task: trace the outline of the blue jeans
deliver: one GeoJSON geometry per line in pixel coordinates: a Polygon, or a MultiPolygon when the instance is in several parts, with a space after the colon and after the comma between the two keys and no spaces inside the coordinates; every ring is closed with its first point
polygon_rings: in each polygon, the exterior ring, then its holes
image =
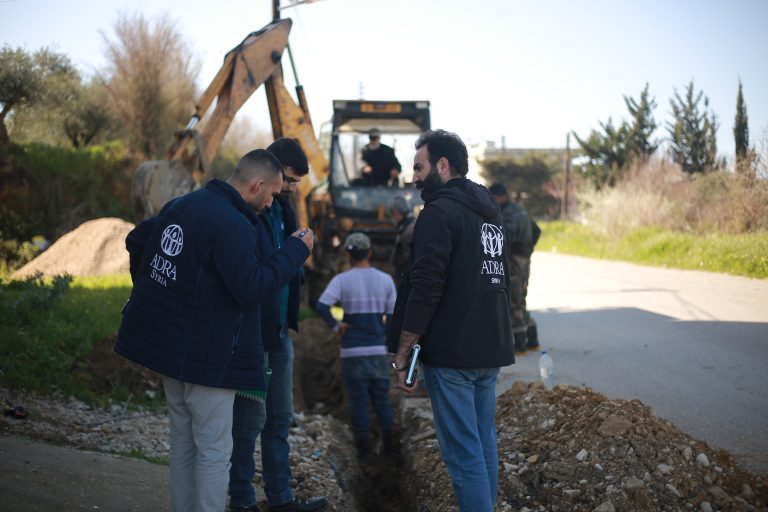
{"type": "Polygon", "coordinates": [[[256,498],[252,483],[255,472],[254,453],[256,440],[264,425],[266,417],[265,403],[235,395],[233,410],[232,433],[233,447],[230,462],[229,483],[230,505],[240,507],[250,507],[256,505],[256,498]]]}
{"type": "Polygon", "coordinates": [[[266,403],[266,421],[261,436],[261,446],[264,487],[269,506],[278,506],[293,500],[290,482],[292,476],[289,461],[289,450],[288,436],[293,417],[293,371],[294,351],[293,342],[286,327],[281,332],[281,350],[276,350],[269,353],[269,363],[272,373],[266,403]]]}
{"type": "Polygon", "coordinates": [[[387,358],[384,354],[375,356],[347,357],[341,359],[342,375],[345,384],[348,397],[348,404],[353,432],[359,435],[367,435],[369,428],[369,399],[372,404],[377,417],[379,428],[383,431],[391,431],[393,422],[393,412],[389,397],[389,368],[387,358]]]}
{"type": "Polygon", "coordinates": [[[458,506],[462,512],[491,512],[495,505],[498,488],[498,463],[495,422],[495,411],[496,407],[495,388],[499,368],[473,369],[461,369],[434,367],[423,364],[423,371],[432,406],[437,437],[442,457],[451,476],[458,506]]]}
{"type": "Polygon", "coordinates": [[[294,355],[293,342],[285,327],[281,332],[281,350],[273,350],[267,354],[268,365],[272,370],[265,404],[237,396],[235,400],[233,419],[233,439],[234,443],[229,488],[231,506],[248,507],[257,504],[252,482],[255,472],[253,455],[256,439],[261,433],[262,476],[264,481],[265,492],[270,506],[278,506],[293,500],[293,495],[290,487],[291,473],[289,458],[288,432],[293,419],[293,363],[294,355]]]}

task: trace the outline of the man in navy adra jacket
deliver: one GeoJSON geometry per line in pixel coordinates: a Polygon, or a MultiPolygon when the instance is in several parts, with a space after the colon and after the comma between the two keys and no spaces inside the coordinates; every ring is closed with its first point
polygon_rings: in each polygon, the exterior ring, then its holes
{"type": "Polygon", "coordinates": [[[172,511],[223,511],[226,503],[229,461],[232,449],[232,413],[235,390],[264,390],[260,303],[274,299],[279,289],[295,276],[312,249],[314,235],[307,229],[295,232],[270,258],[264,258],[255,227],[260,212],[269,207],[282,186],[281,163],[266,150],[253,150],[241,159],[227,182],[214,179],[203,188],[169,202],[158,215],[139,224],[127,237],[126,246],[129,251],[133,290],[124,310],[115,351],[126,358],[162,374],[171,423],[170,473],[172,511]]]}

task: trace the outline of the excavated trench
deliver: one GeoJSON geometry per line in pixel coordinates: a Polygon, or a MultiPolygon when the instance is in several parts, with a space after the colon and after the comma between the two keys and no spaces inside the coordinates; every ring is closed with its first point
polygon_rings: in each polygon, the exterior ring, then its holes
{"type": "MultiPolygon", "coordinates": [[[[294,398],[296,410],[333,416],[346,426],[349,420],[343,382],[341,376],[338,338],[321,320],[314,318],[302,321],[300,335],[295,341],[295,357],[294,398]]],[[[373,412],[371,416],[372,448],[368,464],[356,464],[350,466],[350,474],[344,475],[345,484],[354,498],[356,509],[362,512],[390,512],[416,509],[414,495],[407,487],[408,477],[407,458],[400,452],[402,428],[401,423],[401,407],[403,399],[400,392],[393,388],[389,391],[395,413],[394,438],[397,456],[385,461],[379,456],[380,438],[373,412]]],[[[347,436],[350,443],[348,452],[354,455],[355,449],[351,441],[351,436],[347,436]]]]}
{"type": "MultiPolygon", "coordinates": [[[[551,512],[609,510],[655,510],[661,512],[692,510],[748,511],[768,510],[768,475],[744,471],[728,453],[689,436],[636,400],[612,400],[587,388],[561,384],[550,390],[537,383],[516,382],[497,399],[497,438],[499,461],[498,511],[524,510],[551,512]]],[[[296,338],[296,420],[290,434],[293,487],[297,497],[328,495],[330,512],[389,511],[393,510],[456,512],[456,505],[449,475],[442,464],[427,399],[403,399],[398,391],[391,392],[398,419],[396,429],[401,456],[390,464],[380,464],[374,456],[370,465],[358,465],[347,418],[338,357],[338,338],[317,318],[303,321],[301,335],[296,338]]],[[[73,400],[43,399],[29,395],[12,397],[12,403],[23,403],[31,414],[23,423],[13,419],[4,426],[9,432],[59,441],[83,448],[117,452],[134,451],[167,458],[168,419],[163,412],[136,415],[88,407],[73,400]]],[[[158,376],[126,362],[112,351],[113,341],[105,338],[88,362],[94,371],[93,386],[109,389],[119,382],[131,388],[137,397],[158,386],[158,376]]],[[[256,474],[255,489],[264,487],[260,474],[256,474]]],[[[260,450],[256,450],[256,467],[261,468],[260,450]]]]}
{"type": "MultiPolygon", "coordinates": [[[[768,509],[768,476],[744,471],[727,452],[690,437],[637,400],[612,400],[587,388],[563,385],[548,390],[540,383],[517,382],[497,399],[497,436],[499,460],[498,510],[504,512],[526,508],[533,511],[655,510],[663,512],[686,510],[756,511],[768,509]]],[[[349,465],[346,479],[348,492],[355,502],[333,507],[338,511],[457,511],[449,475],[442,464],[427,399],[403,398],[397,390],[391,391],[398,422],[396,426],[400,456],[393,464],[349,465]]],[[[300,387],[297,408],[330,415],[340,424],[338,437],[344,437],[350,445],[343,448],[353,460],[355,453],[348,427],[338,356],[338,338],[318,319],[304,320],[301,337],[296,344],[296,366],[300,387]]]]}

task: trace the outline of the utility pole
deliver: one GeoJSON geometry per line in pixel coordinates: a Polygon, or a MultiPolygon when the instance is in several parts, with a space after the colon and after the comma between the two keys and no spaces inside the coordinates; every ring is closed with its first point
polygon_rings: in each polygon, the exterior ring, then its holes
{"type": "Polygon", "coordinates": [[[561,219],[565,221],[568,217],[569,192],[570,186],[570,168],[571,164],[570,145],[570,132],[568,132],[566,139],[566,147],[564,173],[564,190],[563,199],[561,205],[561,219]]]}

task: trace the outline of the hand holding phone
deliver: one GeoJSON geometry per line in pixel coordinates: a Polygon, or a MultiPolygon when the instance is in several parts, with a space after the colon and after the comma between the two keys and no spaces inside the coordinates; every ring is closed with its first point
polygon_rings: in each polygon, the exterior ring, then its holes
{"type": "Polygon", "coordinates": [[[310,228],[306,228],[296,231],[290,235],[298,238],[305,243],[306,246],[311,250],[313,249],[314,241],[314,234],[310,228]]]}
{"type": "Polygon", "coordinates": [[[411,357],[409,362],[405,382],[406,387],[412,387],[416,381],[418,369],[418,358],[421,348],[419,344],[415,344],[411,350],[411,357]]]}

